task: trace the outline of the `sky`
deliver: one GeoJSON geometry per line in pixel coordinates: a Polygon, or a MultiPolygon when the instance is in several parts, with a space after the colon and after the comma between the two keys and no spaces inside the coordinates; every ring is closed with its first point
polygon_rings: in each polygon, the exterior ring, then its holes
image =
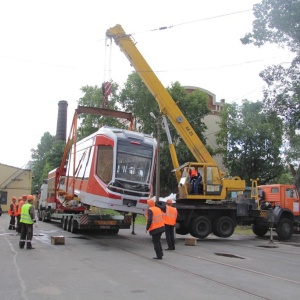
{"type": "Polygon", "coordinates": [[[133,70],[125,56],[114,43],[110,52],[105,41],[105,33],[108,28],[121,24],[127,34],[131,34],[139,50],[165,87],[177,81],[184,86],[198,86],[215,94],[217,101],[224,99],[228,103],[236,102],[240,104],[244,98],[253,101],[262,100],[262,90],[264,83],[258,74],[268,65],[291,62],[293,55],[286,50],[280,49],[275,45],[268,45],[258,48],[252,45],[242,45],[240,40],[247,32],[251,32],[254,18],[252,8],[260,0],[184,0],[154,0],[150,1],[130,0],[113,0],[107,1],[93,0],[4,0],[0,2],[0,101],[1,105],[0,130],[0,163],[21,168],[25,166],[31,158],[31,149],[36,149],[44,133],[56,134],[58,103],[61,99],[68,101],[68,137],[77,102],[82,97],[81,86],[101,86],[103,81],[112,80],[122,87],[133,70]],[[158,29],[165,26],[164,30],[158,29]]]}

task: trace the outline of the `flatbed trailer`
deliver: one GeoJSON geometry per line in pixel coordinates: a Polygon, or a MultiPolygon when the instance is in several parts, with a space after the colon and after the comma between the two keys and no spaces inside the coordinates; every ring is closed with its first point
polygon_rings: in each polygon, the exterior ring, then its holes
{"type": "Polygon", "coordinates": [[[119,229],[130,229],[132,219],[130,215],[123,215],[99,214],[91,213],[87,211],[85,212],[80,212],[76,211],[74,213],[70,211],[66,212],[60,211],[54,211],[50,209],[39,209],[38,214],[39,220],[45,222],[57,222],[61,224],[63,229],[72,233],[76,233],[81,230],[89,230],[98,231],[102,233],[106,233],[117,234],[119,231],[119,229]]]}

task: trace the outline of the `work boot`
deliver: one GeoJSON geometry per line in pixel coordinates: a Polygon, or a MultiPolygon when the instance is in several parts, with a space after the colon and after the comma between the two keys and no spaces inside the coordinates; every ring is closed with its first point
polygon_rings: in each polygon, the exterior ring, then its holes
{"type": "Polygon", "coordinates": [[[22,249],[24,248],[25,244],[25,242],[24,241],[20,241],[19,244],[19,248],[22,249]]]}
{"type": "Polygon", "coordinates": [[[27,247],[28,251],[30,249],[35,249],[34,246],[33,248],[31,242],[27,242],[27,247]]]}

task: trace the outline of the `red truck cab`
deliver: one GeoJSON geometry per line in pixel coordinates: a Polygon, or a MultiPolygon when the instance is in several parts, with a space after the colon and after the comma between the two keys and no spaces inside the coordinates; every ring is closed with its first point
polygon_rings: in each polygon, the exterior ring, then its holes
{"type": "Polygon", "coordinates": [[[274,184],[270,185],[266,185],[258,186],[258,189],[263,192],[262,195],[262,200],[265,202],[269,202],[272,206],[273,208],[277,206],[279,206],[284,209],[288,209],[293,212],[293,213],[295,217],[300,215],[300,198],[299,193],[296,187],[292,185],[280,184],[274,184]]]}

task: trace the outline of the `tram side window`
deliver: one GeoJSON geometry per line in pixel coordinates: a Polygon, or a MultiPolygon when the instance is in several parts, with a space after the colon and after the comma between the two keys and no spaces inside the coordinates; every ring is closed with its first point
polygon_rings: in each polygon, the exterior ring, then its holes
{"type": "Polygon", "coordinates": [[[108,183],[110,182],[112,178],[113,162],[113,148],[110,146],[104,145],[102,146],[98,146],[97,160],[96,169],[96,173],[100,178],[103,182],[108,183]]]}

